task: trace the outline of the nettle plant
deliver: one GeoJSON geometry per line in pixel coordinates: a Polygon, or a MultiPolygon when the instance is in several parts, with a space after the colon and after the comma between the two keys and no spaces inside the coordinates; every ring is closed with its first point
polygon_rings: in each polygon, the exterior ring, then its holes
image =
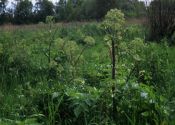
{"type": "Polygon", "coordinates": [[[124,14],[119,10],[117,9],[113,9],[109,11],[105,17],[104,21],[103,21],[101,26],[105,32],[106,34],[105,38],[104,38],[108,45],[110,50],[110,54],[112,62],[112,76],[113,84],[112,89],[113,105],[113,119],[115,119],[117,118],[116,101],[114,97],[115,97],[116,86],[115,82],[116,76],[116,60],[118,56],[118,51],[120,43],[122,36],[121,37],[122,28],[125,22],[124,14]]]}

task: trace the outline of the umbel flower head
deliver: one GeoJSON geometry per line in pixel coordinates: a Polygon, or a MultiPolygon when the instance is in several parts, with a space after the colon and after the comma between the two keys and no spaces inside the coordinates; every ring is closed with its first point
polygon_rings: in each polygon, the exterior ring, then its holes
{"type": "Polygon", "coordinates": [[[88,46],[92,46],[96,43],[95,42],[94,38],[90,36],[86,36],[84,40],[85,44],[87,44],[88,46]]]}
{"type": "Polygon", "coordinates": [[[104,21],[102,23],[102,28],[109,33],[116,32],[120,30],[121,30],[122,27],[125,22],[124,14],[120,11],[122,10],[115,9],[111,9],[107,14],[105,17],[104,21]]]}

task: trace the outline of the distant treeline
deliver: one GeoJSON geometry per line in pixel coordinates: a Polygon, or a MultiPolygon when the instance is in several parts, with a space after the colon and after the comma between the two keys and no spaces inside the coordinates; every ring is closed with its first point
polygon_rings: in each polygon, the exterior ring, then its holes
{"type": "Polygon", "coordinates": [[[16,24],[28,24],[35,23],[44,22],[46,17],[49,16],[54,16],[56,21],[83,21],[94,20],[98,20],[102,19],[107,12],[109,10],[113,8],[117,8],[123,11],[124,12],[126,17],[137,17],[144,16],[146,13],[146,8],[145,3],[137,0],[58,0],[60,1],[54,4],[51,1],[47,0],[36,0],[36,3],[34,4],[29,0],[15,0],[11,6],[7,8],[8,0],[0,0],[0,24],[5,24],[9,23],[16,24]]]}

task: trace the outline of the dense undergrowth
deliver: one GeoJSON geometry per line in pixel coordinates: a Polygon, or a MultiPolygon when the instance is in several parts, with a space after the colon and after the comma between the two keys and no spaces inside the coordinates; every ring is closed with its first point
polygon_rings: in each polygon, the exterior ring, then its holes
{"type": "Polygon", "coordinates": [[[74,26],[75,25],[53,27],[51,24],[44,28],[40,29],[18,29],[11,31],[0,30],[0,119],[0,125],[113,125],[112,114],[112,93],[111,88],[114,81],[116,84],[116,92],[115,97],[117,104],[117,125],[171,125],[175,124],[175,106],[175,89],[175,48],[167,46],[168,40],[163,39],[160,45],[146,40],[148,32],[143,26],[137,25],[132,25],[125,27],[122,36],[119,49],[119,56],[117,62],[117,77],[115,81],[111,80],[111,67],[110,50],[104,39],[104,33],[99,27],[100,24],[94,23],[89,24],[74,26]]]}

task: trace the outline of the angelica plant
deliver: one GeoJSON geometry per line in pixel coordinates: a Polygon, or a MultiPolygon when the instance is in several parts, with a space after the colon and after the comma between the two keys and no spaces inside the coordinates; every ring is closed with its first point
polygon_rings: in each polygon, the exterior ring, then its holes
{"type": "MultiPolygon", "coordinates": [[[[118,55],[117,52],[119,47],[120,41],[122,36],[121,35],[122,28],[125,22],[124,14],[119,10],[117,9],[113,9],[109,11],[105,17],[105,18],[101,25],[106,34],[105,39],[107,42],[109,46],[110,50],[111,57],[112,69],[112,80],[115,80],[116,78],[116,56],[118,55]]],[[[115,89],[116,91],[115,83],[113,83],[112,91],[113,105],[113,120],[117,119],[116,103],[115,98],[115,89]]]]}

